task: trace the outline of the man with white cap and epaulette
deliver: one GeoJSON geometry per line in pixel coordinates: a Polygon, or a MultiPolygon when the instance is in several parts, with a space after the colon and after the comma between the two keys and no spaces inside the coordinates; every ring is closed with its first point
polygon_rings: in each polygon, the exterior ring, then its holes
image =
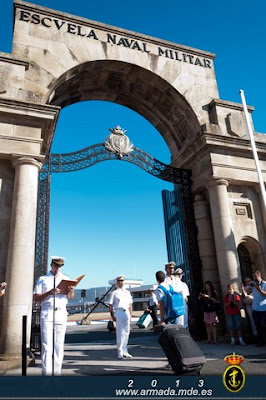
{"type": "Polygon", "coordinates": [[[125,283],[125,275],[119,275],[116,279],[117,284],[118,288],[112,292],[109,303],[109,307],[112,320],[116,322],[116,335],[118,354],[118,359],[128,358],[132,358],[132,355],[128,353],[127,345],[128,343],[130,331],[130,322],[132,314],[132,304],[133,302],[132,297],[129,291],[125,289],[124,283],[125,283]]]}
{"type": "Polygon", "coordinates": [[[166,277],[165,275],[165,283],[167,283],[171,285],[173,287],[174,291],[182,293],[183,287],[181,282],[179,278],[178,278],[174,275],[176,264],[174,261],[171,261],[165,264],[166,277]]]}
{"type": "Polygon", "coordinates": [[[174,276],[179,279],[180,279],[181,282],[183,287],[182,292],[183,297],[184,301],[185,311],[184,315],[179,318],[178,324],[184,326],[184,328],[188,328],[188,296],[190,296],[190,294],[188,286],[184,281],[182,281],[183,270],[179,267],[174,272],[174,276]]]}
{"type": "Polygon", "coordinates": [[[60,294],[60,290],[57,286],[64,279],[69,281],[69,277],[61,273],[61,269],[65,262],[65,258],[56,256],[51,256],[51,270],[45,275],[40,277],[37,282],[34,289],[34,300],[41,302],[41,311],[40,320],[42,349],[41,353],[42,365],[42,375],[61,375],[61,371],[64,352],[64,344],[67,319],[67,311],[66,307],[68,300],[74,298],[74,286],[69,286],[67,290],[67,295],[63,294],[60,294]]]}

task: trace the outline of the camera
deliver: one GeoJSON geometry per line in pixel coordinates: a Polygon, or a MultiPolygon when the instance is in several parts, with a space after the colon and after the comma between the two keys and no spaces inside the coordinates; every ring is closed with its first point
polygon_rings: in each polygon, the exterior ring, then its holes
{"type": "Polygon", "coordinates": [[[231,299],[230,306],[231,308],[235,308],[236,307],[234,303],[235,297],[234,293],[232,296],[232,301],[231,299]]]}

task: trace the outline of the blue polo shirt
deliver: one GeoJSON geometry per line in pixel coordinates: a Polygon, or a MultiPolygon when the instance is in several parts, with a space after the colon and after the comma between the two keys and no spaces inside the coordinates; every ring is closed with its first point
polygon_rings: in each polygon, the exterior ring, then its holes
{"type": "Polygon", "coordinates": [[[155,292],[158,302],[163,301],[164,309],[164,319],[167,319],[169,316],[167,312],[167,297],[165,292],[159,287],[162,286],[167,290],[169,291],[170,289],[169,284],[164,281],[165,282],[160,283],[160,284],[157,288],[155,292]]]}
{"type": "MultiPolygon", "coordinates": [[[[266,296],[262,295],[255,287],[252,287],[253,302],[252,303],[252,309],[256,311],[266,311],[266,296]]],[[[264,291],[266,291],[266,281],[261,280],[261,289],[264,291]]]]}

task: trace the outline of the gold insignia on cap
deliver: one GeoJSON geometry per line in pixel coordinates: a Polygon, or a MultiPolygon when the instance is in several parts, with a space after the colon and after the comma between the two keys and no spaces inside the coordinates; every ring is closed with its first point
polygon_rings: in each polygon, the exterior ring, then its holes
{"type": "Polygon", "coordinates": [[[170,267],[174,268],[176,265],[177,264],[173,261],[171,261],[167,263],[166,262],[165,267],[170,267]]]}
{"type": "Polygon", "coordinates": [[[66,259],[62,257],[52,256],[51,258],[52,262],[60,266],[63,266],[66,259]]]}
{"type": "Polygon", "coordinates": [[[178,274],[182,274],[183,272],[184,271],[180,268],[177,268],[174,273],[175,275],[178,274]]]}
{"type": "Polygon", "coordinates": [[[118,280],[125,280],[125,276],[121,274],[122,275],[120,275],[115,279],[118,280]]]}

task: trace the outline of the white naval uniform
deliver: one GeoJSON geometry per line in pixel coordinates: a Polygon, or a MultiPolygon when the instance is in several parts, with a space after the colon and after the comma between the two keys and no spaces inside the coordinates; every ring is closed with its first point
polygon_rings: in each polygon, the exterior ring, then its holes
{"type": "Polygon", "coordinates": [[[172,279],[167,275],[166,274],[164,282],[171,285],[173,288],[175,292],[181,292],[183,291],[183,287],[182,283],[180,279],[174,276],[172,276],[172,279]]]}
{"type": "MultiPolygon", "coordinates": [[[[52,364],[53,342],[53,294],[45,298],[41,303],[41,310],[40,321],[41,333],[42,349],[41,353],[42,365],[42,375],[52,375],[52,364]]],[[[54,352],[54,375],[60,375],[61,371],[64,353],[64,344],[67,319],[67,312],[66,307],[68,300],[67,295],[57,294],[55,296],[55,319],[54,323],[55,329],[54,352]]],[[[40,277],[35,286],[33,294],[42,294],[54,288],[54,276],[50,271],[45,275],[40,277]]],[[[69,279],[69,277],[59,272],[58,273],[55,280],[55,288],[60,283],[62,279],[69,279]]]]}
{"type": "Polygon", "coordinates": [[[130,292],[124,288],[119,288],[111,293],[109,304],[113,306],[114,315],[116,319],[116,336],[117,344],[118,356],[123,356],[123,354],[127,354],[128,352],[127,346],[129,338],[130,330],[130,315],[129,308],[133,301],[130,292]]]}
{"type": "Polygon", "coordinates": [[[185,311],[183,318],[183,324],[184,328],[188,328],[188,307],[187,300],[188,302],[188,297],[190,294],[188,286],[185,282],[181,281],[182,285],[183,285],[183,289],[182,293],[184,301],[185,311]]]}

